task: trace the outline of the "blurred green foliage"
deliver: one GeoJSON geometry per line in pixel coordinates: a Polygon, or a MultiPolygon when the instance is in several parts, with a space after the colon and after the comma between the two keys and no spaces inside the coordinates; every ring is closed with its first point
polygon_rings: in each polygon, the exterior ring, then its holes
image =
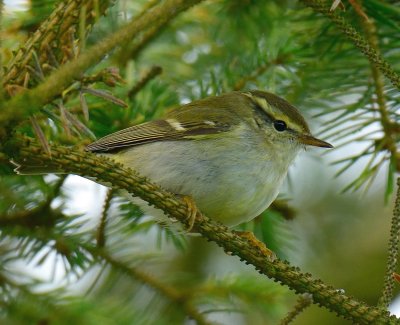
{"type": "MultiPolygon", "coordinates": [[[[232,90],[263,89],[277,93],[299,107],[313,126],[323,124],[319,134],[339,148],[327,160],[338,160],[338,168],[310,160],[301,161],[291,173],[292,184],[284,193],[296,210],[295,221],[284,220],[278,211],[269,211],[242,228],[251,230],[281,257],[294,260],[306,270],[372,304],[376,303],[383,280],[390,209],[382,203],[384,194],[391,203],[396,162],[382,143],[384,132],[376,102],[375,85],[369,61],[335,27],[331,21],[314,13],[296,1],[219,1],[201,3],[160,29],[138,52],[130,53],[132,44],[123,44],[86,73],[86,81],[78,80],[55,101],[47,105],[35,117],[48,143],[82,144],[91,140],[91,134],[100,137],[133,124],[160,117],[171,109],[195,99],[232,90]],[[127,95],[154,65],[161,66],[164,72],[149,82],[133,98],[127,95]],[[354,190],[355,194],[337,195],[343,189],[354,190]],[[362,197],[359,190],[366,186],[371,190],[362,197]],[[93,90],[84,93],[84,86],[93,90]],[[339,177],[332,182],[335,171],[339,177]],[[89,121],[84,117],[88,109],[89,121]]],[[[102,211],[103,198],[86,213],[71,213],[67,205],[78,204],[69,198],[68,178],[13,176],[11,164],[0,159],[0,265],[1,319],[9,324],[189,324],[188,315],[182,310],[181,302],[161,294],[157,287],[172,287],[186,295],[188,301],[212,321],[236,324],[276,324],[294,304],[296,297],[286,289],[260,276],[252,269],[227,256],[200,238],[189,238],[153,223],[119,193],[115,193],[107,211],[102,211]],[[102,216],[106,219],[105,235],[107,250],[128,266],[151,275],[151,282],[133,276],[95,254],[98,223],[102,216]],[[37,279],[34,269],[50,275],[44,279],[37,279]]],[[[394,1],[363,1],[366,16],[376,23],[380,51],[398,72],[400,67],[399,6],[394,1]]],[[[53,9],[58,1],[30,1],[26,11],[2,15],[2,29],[6,35],[1,52],[5,65],[12,55],[10,49],[18,47],[53,9]]],[[[129,1],[119,0],[87,32],[84,50],[76,32],[73,37],[75,56],[116,30],[156,1],[129,1]]],[[[341,324],[345,322],[313,306],[299,317],[296,324],[341,324]]],[[[399,95],[397,89],[385,82],[386,109],[394,126],[398,126],[399,95]]],[[[349,3],[343,2],[347,10],[342,13],[363,35],[363,26],[357,13],[349,3]]],[[[30,123],[26,121],[18,126],[18,132],[35,136],[30,123]]]]}

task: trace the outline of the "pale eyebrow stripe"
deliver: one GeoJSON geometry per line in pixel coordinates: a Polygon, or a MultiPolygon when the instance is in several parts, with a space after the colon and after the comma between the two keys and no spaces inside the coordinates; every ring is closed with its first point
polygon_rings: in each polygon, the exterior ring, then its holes
{"type": "Polygon", "coordinates": [[[272,115],[270,111],[267,107],[263,107],[264,105],[268,106],[269,104],[266,99],[257,97],[255,96],[249,96],[251,99],[253,103],[253,104],[256,108],[262,115],[273,121],[277,119],[272,115]]]}

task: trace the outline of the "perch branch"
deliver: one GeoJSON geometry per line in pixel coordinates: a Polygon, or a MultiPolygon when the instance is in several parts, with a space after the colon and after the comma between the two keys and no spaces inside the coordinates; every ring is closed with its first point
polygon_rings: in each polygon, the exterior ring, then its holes
{"type": "MultiPolygon", "coordinates": [[[[359,324],[400,324],[400,320],[394,316],[390,316],[389,312],[381,308],[369,306],[346,295],[341,291],[334,288],[317,279],[313,279],[311,274],[301,272],[299,268],[291,266],[288,262],[277,259],[271,260],[270,256],[255,246],[249,241],[231,231],[225,226],[212,220],[198,212],[196,218],[193,229],[207,239],[216,243],[226,251],[237,256],[247,264],[251,264],[262,274],[266,275],[275,281],[287,286],[299,294],[307,293],[311,295],[314,303],[324,307],[344,318],[359,324]]],[[[112,185],[113,188],[125,190],[132,194],[141,198],[165,212],[170,216],[188,225],[188,209],[186,204],[183,200],[151,183],[146,178],[139,176],[136,172],[106,158],[62,146],[53,145],[52,150],[52,158],[48,156],[37,142],[30,138],[15,137],[15,139],[6,146],[7,152],[20,162],[28,159],[33,163],[49,164],[65,172],[93,178],[103,184],[112,185]]]]}

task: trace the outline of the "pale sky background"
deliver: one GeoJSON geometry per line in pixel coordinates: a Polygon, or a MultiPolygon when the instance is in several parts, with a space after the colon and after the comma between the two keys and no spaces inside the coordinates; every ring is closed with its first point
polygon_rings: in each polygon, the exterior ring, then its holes
{"type": "Polygon", "coordinates": [[[25,10],[27,5],[27,1],[25,0],[4,0],[5,10],[10,12],[15,11],[21,10],[25,10]]]}

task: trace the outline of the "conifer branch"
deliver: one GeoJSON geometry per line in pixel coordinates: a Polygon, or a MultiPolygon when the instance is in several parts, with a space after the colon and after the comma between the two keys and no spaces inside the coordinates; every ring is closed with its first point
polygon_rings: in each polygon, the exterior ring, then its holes
{"type": "Polygon", "coordinates": [[[150,287],[166,298],[170,300],[187,315],[191,318],[199,325],[211,325],[199,311],[193,306],[189,296],[177,290],[173,287],[161,282],[156,278],[134,267],[130,267],[121,261],[119,261],[103,250],[94,249],[90,247],[85,248],[93,255],[102,259],[115,268],[122,271],[133,279],[150,287]]]}
{"type": "Polygon", "coordinates": [[[25,210],[8,214],[0,215],[0,227],[5,227],[20,226],[30,228],[40,227],[49,228],[54,227],[57,221],[67,218],[62,212],[62,211],[56,208],[52,208],[51,204],[55,198],[59,196],[62,187],[66,179],[66,175],[61,175],[61,177],[56,181],[51,190],[45,201],[44,201],[37,206],[32,209],[25,210]]]}
{"type": "Polygon", "coordinates": [[[393,297],[393,292],[395,280],[394,275],[397,268],[398,262],[399,245],[400,241],[399,237],[400,235],[400,177],[397,180],[397,192],[396,199],[391,225],[389,244],[388,253],[388,258],[383,292],[378,304],[384,308],[387,308],[391,301],[393,297]]]}
{"type": "Polygon", "coordinates": [[[316,12],[320,13],[330,19],[343,33],[371,62],[371,63],[376,65],[379,69],[390,81],[396,88],[400,89],[400,75],[394,71],[391,65],[375,50],[373,46],[360,35],[344,18],[338,14],[337,10],[331,12],[329,4],[325,1],[315,0],[301,0],[302,3],[311,8],[316,12]]]}
{"type": "MultiPolygon", "coordinates": [[[[70,237],[51,232],[44,233],[42,229],[35,227],[28,227],[28,236],[44,243],[48,243],[50,239],[54,241],[53,249],[67,258],[72,256],[77,250],[81,254],[85,254],[87,261],[93,262],[101,260],[105,262],[117,270],[121,271],[127,275],[132,279],[146,285],[156,291],[156,292],[170,301],[187,316],[194,320],[200,325],[208,325],[212,324],[205,319],[204,315],[197,310],[192,301],[192,296],[184,291],[179,291],[173,287],[160,281],[157,278],[147,274],[137,268],[128,266],[122,261],[116,259],[103,249],[99,249],[99,247],[95,246],[90,242],[82,242],[70,237]]],[[[32,295],[32,293],[29,287],[21,285],[5,275],[0,273],[0,286],[9,285],[15,289],[32,295]]],[[[27,235],[21,227],[14,233],[23,236],[27,235]]],[[[92,263],[88,263],[85,267],[89,268],[92,263]]]]}
{"type": "MultiPolygon", "coordinates": [[[[390,152],[392,160],[395,161],[395,165],[398,171],[400,170],[400,166],[397,162],[398,155],[395,137],[397,132],[393,127],[394,123],[390,119],[385,96],[384,91],[384,80],[382,72],[379,69],[377,65],[370,61],[371,70],[375,88],[376,99],[382,127],[384,134],[383,144],[385,149],[386,149],[390,152]]],[[[353,0],[352,5],[355,6],[357,14],[360,16],[361,23],[370,46],[375,50],[378,55],[380,55],[380,51],[379,46],[376,28],[374,21],[366,15],[361,4],[360,4],[355,0],[353,0]]]]}
{"type": "MultiPolygon", "coordinates": [[[[40,50],[39,62],[48,62],[47,58],[51,55],[53,60],[57,61],[56,56],[59,62],[66,61],[62,57],[67,53],[62,53],[60,42],[72,27],[74,30],[79,22],[79,9],[82,5],[83,0],[69,0],[60,3],[50,15],[40,26],[36,31],[16,52],[13,58],[8,65],[4,76],[3,83],[5,85],[10,83],[15,84],[22,85],[25,77],[26,69],[29,65],[35,51],[40,50]],[[57,50],[59,55],[54,55],[53,50],[57,50]]],[[[91,26],[100,15],[104,14],[107,8],[113,4],[114,0],[108,0],[92,1],[85,1],[86,9],[86,24],[91,26]],[[94,12],[97,7],[96,2],[99,2],[99,13],[94,12]]]]}
{"type": "Polygon", "coordinates": [[[118,60],[122,62],[129,60],[135,60],[146,46],[159,35],[162,29],[167,23],[167,21],[162,22],[158,22],[158,24],[149,28],[143,32],[141,36],[126,48],[122,49],[121,50],[118,56],[118,60]]]}
{"type": "Polygon", "coordinates": [[[154,7],[145,14],[132,21],[114,33],[90,48],[80,56],[62,66],[52,74],[41,84],[31,91],[26,91],[14,97],[10,100],[0,105],[0,124],[11,123],[12,124],[22,120],[31,114],[38,111],[44,105],[52,101],[55,97],[60,95],[64,89],[77,79],[90,67],[96,64],[108,53],[120,44],[124,44],[132,39],[139,33],[158,21],[163,19],[176,17],[180,13],[188,9],[203,0],[192,0],[188,1],[180,0],[169,0],[154,7]]]}
{"type": "MultiPolygon", "coordinates": [[[[116,61],[123,62],[130,60],[135,60],[141,51],[153,40],[157,37],[157,35],[161,34],[164,28],[173,17],[161,19],[147,29],[142,32],[134,41],[124,46],[117,52],[116,57],[116,61]]],[[[137,16],[139,17],[157,5],[158,0],[149,0],[143,7],[141,12],[137,16]]]]}
{"type": "MultiPolygon", "coordinates": [[[[312,278],[311,274],[301,272],[299,268],[291,266],[288,262],[277,259],[273,259],[263,251],[249,241],[231,231],[225,226],[212,220],[198,212],[196,216],[196,220],[193,227],[193,231],[198,232],[207,239],[216,243],[226,251],[237,256],[247,264],[251,264],[261,273],[288,287],[299,294],[307,293],[311,295],[314,303],[324,307],[344,318],[359,324],[383,323],[388,324],[400,324],[400,320],[394,316],[390,316],[389,312],[380,308],[369,306],[346,295],[340,290],[335,289],[319,280],[312,278]]],[[[165,212],[170,216],[180,221],[187,226],[189,222],[187,206],[183,200],[151,183],[145,178],[140,176],[135,172],[106,158],[60,146],[53,145],[51,158],[45,153],[40,145],[32,139],[24,137],[15,139],[7,145],[8,153],[18,161],[22,161],[28,158],[31,163],[48,164],[55,166],[61,171],[94,178],[100,183],[111,185],[116,189],[123,189],[134,195],[139,197],[165,212]]]]}

